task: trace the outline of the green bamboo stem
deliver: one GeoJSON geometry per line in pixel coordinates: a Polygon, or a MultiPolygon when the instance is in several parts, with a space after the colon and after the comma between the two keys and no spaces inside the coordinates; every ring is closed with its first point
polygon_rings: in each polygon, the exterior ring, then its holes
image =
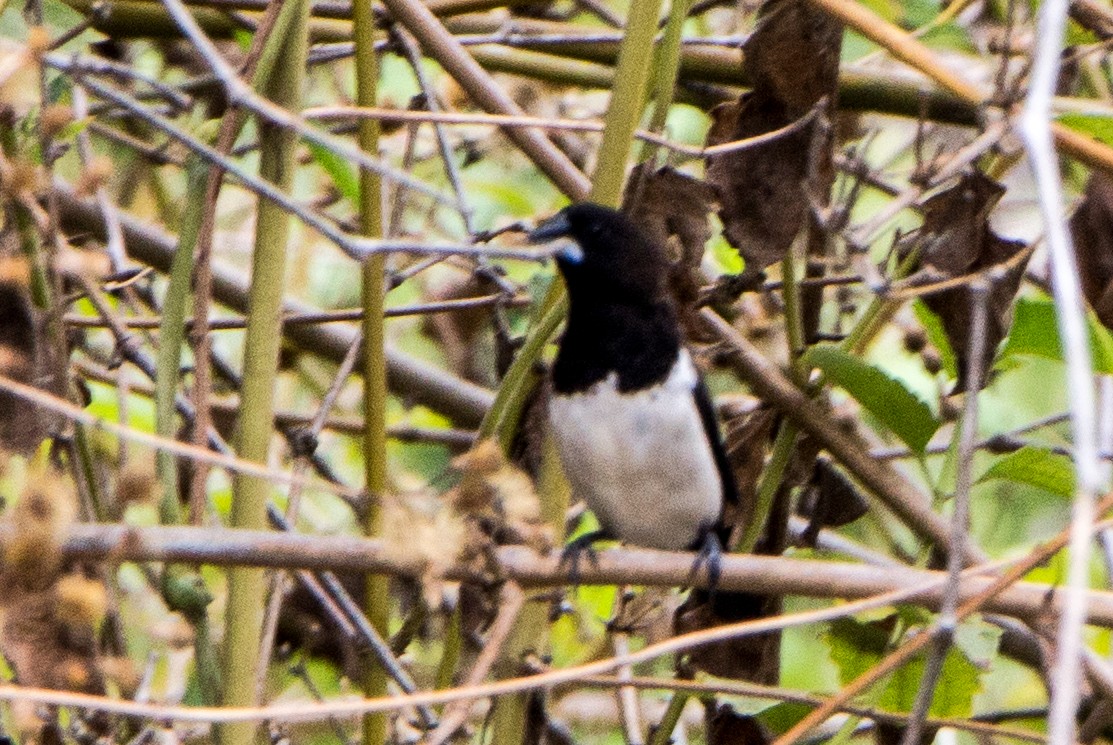
{"type": "MultiPolygon", "coordinates": [[[[633,0],[616,69],[616,83],[607,114],[589,199],[604,206],[618,207],[635,131],[641,120],[650,72],[661,0],[633,0]]],[[[566,312],[567,300],[563,285],[554,284],[542,304],[541,319],[532,331],[510,370],[487,420],[497,422],[500,440],[505,443],[516,427],[522,404],[535,382],[534,365],[566,312]]],[[[513,668],[527,651],[541,649],[547,644],[548,632],[547,608],[530,603],[524,609],[505,646],[498,672],[508,674],[516,672],[513,668]]],[[[543,509],[556,536],[563,539],[564,510],[570,499],[569,489],[556,461],[555,448],[547,441],[544,451],[538,489],[543,509]]],[[[492,718],[493,742],[520,742],[526,719],[527,694],[499,699],[492,718]]]]}
{"type": "MultiPolygon", "coordinates": [[[[179,426],[175,400],[180,382],[181,355],[185,340],[185,327],[187,311],[190,304],[193,259],[204,208],[202,197],[208,168],[199,160],[193,157],[187,166],[188,176],[184,214],[172,263],[159,326],[159,343],[156,360],[155,395],[155,418],[157,435],[171,439],[175,438],[179,426]]],[[[163,525],[178,525],[183,523],[178,485],[177,457],[160,449],[156,454],[156,471],[162,492],[159,504],[160,520],[163,525]]]]}
{"type": "MultiPolygon", "coordinates": [[[[672,5],[662,38],[657,50],[653,66],[653,75],[649,97],[653,102],[654,109],[648,125],[649,132],[660,132],[664,129],[668,115],[674,101],[676,85],[680,69],[683,29],[694,0],[675,0],[672,5]]],[[[648,161],[656,150],[657,146],[648,142],[643,145],[640,161],[648,161]]]]}
{"type": "Polygon", "coordinates": [[[672,742],[672,734],[678,723],[691,694],[681,691],[676,691],[670,699],[666,709],[659,723],[654,729],[645,745],[667,745],[672,742]]]}
{"type": "Polygon", "coordinates": [[[614,207],[618,207],[634,133],[642,117],[647,86],[652,66],[658,22],[662,0],[634,0],[631,5],[624,38],[619,51],[616,66],[616,85],[607,114],[591,191],[592,201],[614,207]]]}
{"type": "MultiPolygon", "coordinates": [[[[161,436],[174,440],[178,429],[175,401],[180,383],[181,352],[185,342],[186,313],[190,305],[193,259],[204,209],[203,195],[208,171],[201,161],[192,158],[187,167],[188,177],[186,206],[172,263],[159,328],[159,345],[156,360],[155,393],[156,431],[161,436]]],[[[172,565],[165,568],[162,574],[160,590],[168,607],[188,620],[194,628],[196,668],[202,698],[208,706],[219,703],[220,664],[211,640],[207,612],[212,596],[198,572],[184,565],[172,565]]],[[[160,522],[165,525],[179,525],[184,523],[178,486],[177,458],[161,450],[156,453],[156,472],[161,489],[159,504],[160,522]]]]}
{"type": "MultiPolygon", "coordinates": [[[[593,202],[613,207],[619,206],[633,136],[641,118],[650,70],[661,0],[634,0],[622,48],[630,50],[621,53],[615,75],[615,85],[605,122],[605,128],[589,198],[593,202]]],[[[537,382],[534,366],[566,314],[567,302],[562,284],[554,284],[541,303],[538,320],[504,379],[493,405],[480,427],[480,437],[497,435],[505,447],[515,431],[525,397],[537,382]]]]}
{"type": "MultiPolygon", "coordinates": [[[[259,202],[244,353],[243,391],[235,441],[239,457],[265,464],[274,421],[274,395],[281,338],[281,321],[286,251],[290,221],[288,214],[268,201],[259,202]]],[[[256,669],[260,663],[259,652],[265,602],[266,583],[263,569],[239,566],[229,571],[224,656],[224,705],[245,706],[254,704],[256,669]]],[[[293,17],[287,37],[272,36],[273,42],[281,44],[285,53],[265,92],[277,104],[294,110],[300,106],[308,44],[309,1],[291,0],[280,11],[293,17]]],[[[297,136],[290,131],[263,124],[260,129],[260,175],[287,193],[291,190],[295,168],[297,136]]],[[[267,529],[266,506],[269,490],[265,479],[240,475],[234,478],[231,527],[267,529]]],[[[242,722],[220,726],[217,738],[226,745],[254,742],[256,722],[242,722]]]]}
{"type": "MultiPolygon", "coordinates": [[[[368,506],[363,527],[369,538],[382,535],[383,513],[381,499],[387,488],[386,412],[387,388],[383,313],[386,295],[384,254],[376,254],[365,261],[362,267],[364,414],[363,452],[368,506]]],[[[374,45],[376,34],[375,14],[370,0],[354,0],[353,7],[355,41],[356,97],[359,106],[376,106],[379,69],[374,45]]],[[[380,175],[364,168],[360,174],[360,233],[369,237],[383,237],[382,190],[380,175]]],[[[366,586],[365,615],[383,638],[388,637],[390,604],[389,577],[381,574],[368,574],[365,579],[366,586]]],[[[387,742],[389,721],[386,712],[365,714],[362,725],[362,741],[364,745],[376,745],[387,742]]],[[[373,698],[387,695],[388,678],[386,670],[368,657],[362,683],[364,695],[373,698]]],[[[358,128],[359,148],[368,153],[377,154],[380,131],[378,120],[363,120],[358,128]]]]}

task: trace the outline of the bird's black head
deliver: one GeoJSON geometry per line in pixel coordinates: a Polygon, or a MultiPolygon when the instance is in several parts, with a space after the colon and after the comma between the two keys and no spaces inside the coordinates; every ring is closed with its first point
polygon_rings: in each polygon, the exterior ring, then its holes
{"type": "Polygon", "coordinates": [[[555,254],[557,264],[564,277],[573,301],[579,296],[608,297],[629,302],[657,302],[664,298],[667,261],[663,247],[650,240],[635,222],[621,212],[593,203],[584,202],[570,205],[539,225],[529,236],[530,242],[539,243],[568,238],[567,245],[555,254]]]}

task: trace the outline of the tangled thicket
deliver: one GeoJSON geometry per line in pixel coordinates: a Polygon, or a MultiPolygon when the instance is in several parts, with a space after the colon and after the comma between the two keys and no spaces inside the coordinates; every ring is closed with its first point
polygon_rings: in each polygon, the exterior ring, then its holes
{"type": "Polygon", "coordinates": [[[1113,553],[1105,522],[1096,523],[1090,573],[1067,570],[1072,504],[1085,505],[1105,471],[1113,409],[1113,129],[1112,10],[1097,0],[1071,1],[1063,55],[1050,58],[1031,6],[1003,0],[877,2],[672,0],[383,0],[0,0],[0,542],[1,732],[25,742],[273,741],[751,743],[853,738],[918,745],[952,730],[989,741],[1110,738],[1113,671],[1103,657],[1113,619],[1113,553]],[[554,548],[591,524],[560,475],[545,433],[545,368],[564,310],[563,291],[540,249],[523,245],[523,229],[571,199],[621,206],[671,252],[670,286],[689,342],[710,383],[742,499],[720,587],[752,593],[752,604],[727,618],[692,586],[691,558],[616,546],[581,565],[575,592],[554,548]],[[1051,205],[1030,113],[1047,66],[1058,68],[1050,126],[1068,202],[1051,205]],[[1087,350],[1059,319],[1081,323],[1094,367],[1067,378],[1087,350]],[[1046,230],[1039,209],[1063,218],[1079,281],[1057,230],[1046,230]],[[1085,659],[1061,653],[1082,630],[1085,659]],[[1097,418],[1098,454],[1083,436],[1097,418]],[[1054,684],[1079,670],[1082,686],[1054,684]]]}

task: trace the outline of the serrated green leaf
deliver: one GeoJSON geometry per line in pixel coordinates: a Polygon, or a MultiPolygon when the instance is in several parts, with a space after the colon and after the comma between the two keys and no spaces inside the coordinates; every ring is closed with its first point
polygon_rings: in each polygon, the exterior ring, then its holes
{"type": "MultiPolygon", "coordinates": [[[[1061,361],[1063,357],[1055,308],[1050,299],[1020,298],[1016,305],[1012,327],[1002,353],[1002,358],[1014,355],[1032,355],[1061,361]]],[[[1113,374],[1113,335],[1088,313],[1087,318],[1094,367],[1097,372],[1113,374]]]]}
{"type": "Polygon", "coordinates": [[[1098,114],[1064,113],[1057,118],[1059,122],[1073,129],[1109,145],[1113,145],[1113,117],[1098,114]]]}
{"type": "MultiPolygon", "coordinates": [[[[932,716],[959,718],[969,716],[972,712],[973,697],[981,690],[981,672],[958,647],[951,646],[946,655],[929,711],[932,716]]],[[[908,712],[912,710],[921,684],[926,663],[926,655],[920,655],[899,668],[888,679],[876,703],[880,708],[896,712],[908,712]]]]}
{"type": "Polygon", "coordinates": [[[841,683],[845,685],[876,665],[889,647],[893,634],[894,626],[898,620],[896,614],[891,614],[885,618],[871,621],[860,621],[853,618],[838,618],[830,624],[827,634],[831,658],[838,669],[841,683]]]}
{"type": "MultiPolygon", "coordinates": [[[[944,717],[969,717],[973,707],[973,698],[981,689],[981,670],[966,653],[966,646],[971,645],[981,654],[991,656],[996,650],[996,637],[984,633],[981,628],[984,624],[962,624],[958,636],[962,641],[949,648],[930,709],[930,715],[944,717]]],[[[893,634],[899,613],[894,614],[880,621],[862,622],[850,618],[838,619],[829,626],[828,641],[832,659],[838,667],[844,685],[874,667],[892,647],[893,634]]],[[[922,681],[926,657],[921,653],[878,684],[875,703],[880,708],[896,712],[907,712],[911,710],[922,681]]]]}
{"type": "Polygon", "coordinates": [[[334,152],[316,143],[306,143],[313,158],[330,177],[343,197],[353,206],[359,204],[359,183],[355,169],[349,166],[348,162],[334,152]]]}
{"type": "Polygon", "coordinates": [[[1042,448],[1026,446],[999,459],[979,478],[978,483],[994,480],[1004,480],[1033,486],[1066,499],[1072,498],[1074,493],[1074,468],[1069,458],[1042,448]]]}
{"type": "Polygon", "coordinates": [[[922,453],[939,425],[928,406],[902,383],[878,368],[871,365],[833,345],[818,345],[810,350],[806,357],[807,364],[819,368],[831,382],[843,388],[886,427],[916,452],[922,453]]]}

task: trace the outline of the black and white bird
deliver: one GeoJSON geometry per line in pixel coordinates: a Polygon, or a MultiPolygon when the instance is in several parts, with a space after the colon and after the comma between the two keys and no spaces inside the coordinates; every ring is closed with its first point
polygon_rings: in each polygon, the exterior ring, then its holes
{"type": "Polygon", "coordinates": [[[552,371],[552,395],[549,406],[550,424],[563,469],[576,495],[594,512],[602,528],[573,542],[565,549],[575,571],[578,554],[596,540],[608,538],[643,547],[667,550],[698,550],[711,575],[712,587],[718,579],[719,554],[730,533],[723,520],[725,506],[739,498],[706,387],[683,342],[676,312],[667,288],[668,262],[664,247],[652,240],[626,215],[595,204],[579,203],[567,207],[537,227],[529,236],[532,243],[567,240],[554,256],[568,288],[569,316],[552,371]]]}

